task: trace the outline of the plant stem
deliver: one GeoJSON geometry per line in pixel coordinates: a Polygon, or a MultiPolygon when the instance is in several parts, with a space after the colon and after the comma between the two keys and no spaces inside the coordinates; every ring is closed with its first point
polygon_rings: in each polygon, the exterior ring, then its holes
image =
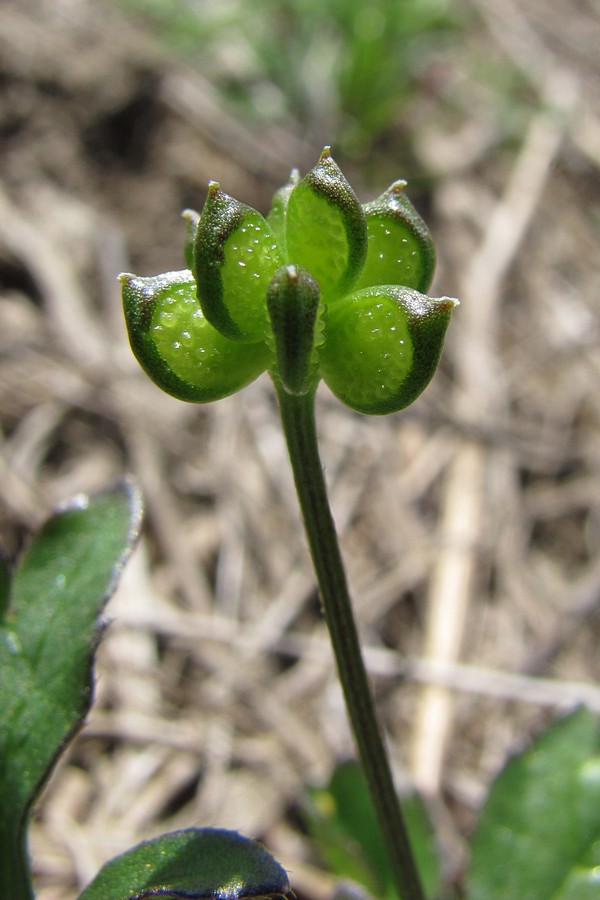
{"type": "Polygon", "coordinates": [[[335,526],[329,505],[326,486],[318,449],[314,407],[314,391],[302,397],[290,396],[277,384],[281,417],[306,533],[319,587],[347,709],[360,759],[400,894],[402,900],[424,900],[424,893],[417,870],[405,822],[398,801],[388,760],[375,713],[355,623],[335,526]]]}

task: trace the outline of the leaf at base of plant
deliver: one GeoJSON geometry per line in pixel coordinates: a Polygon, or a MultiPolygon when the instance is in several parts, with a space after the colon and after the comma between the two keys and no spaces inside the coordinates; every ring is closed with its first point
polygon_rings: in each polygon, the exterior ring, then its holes
{"type": "Polygon", "coordinates": [[[493,783],[472,843],[472,858],[467,880],[467,900],[589,900],[600,895],[600,729],[596,718],[587,710],[582,708],[552,724],[527,750],[511,759],[493,783]]]}
{"type": "MultiPolygon", "coordinates": [[[[375,896],[393,900],[397,897],[393,876],[377,823],[373,806],[361,769],[355,761],[346,761],[335,769],[327,788],[309,790],[303,812],[308,828],[329,871],[345,879],[351,879],[375,896]]],[[[435,896],[440,884],[440,865],[432,829],[426,812],[418,795],[411,794],[401,797],[402,810],[406,821],[419,871],[428,897],[435,896]]]]}
{"type": "Polygon", "coordinates": [[[79,900],[142,900],[153,897],[192,900],[257,900],[263,898],[285,898],[291,891],[286,871],[261,845],[233,831],[209,828],[201,829],[192,828],[170,833],[140,844],[106,864],[94,880],[81,894],[79,900]]]}
{"type": "Polygon", "coordinates": [[[26,828],[29,811],[59,755],[80,726],[92,702],[92,657],[102,630],[98,617],[115,589],[118,577],[138,535],[141,516],[141,501],[137,490],[129,481],[92,497],[80,496],[52,516],[34,539],[15,572],[0,621],[0,897],[15,900],[32,897],[26,849],[26,828]]]}

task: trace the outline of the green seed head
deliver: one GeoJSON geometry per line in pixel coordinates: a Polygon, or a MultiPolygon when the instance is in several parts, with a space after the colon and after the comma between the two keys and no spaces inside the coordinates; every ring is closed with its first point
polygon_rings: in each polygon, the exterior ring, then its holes
{"type": "Polygon", "coordinates": [[[180,398],[203,403],[237,391],[267,368],[275,381],[292,396],[314,391],[321,376],[340,400],[358,412],[378,415],[393,412],[412,403],[430,381],[439,360],[449,317],[457,301],[424,297],[433,276],[435,254],[432,239],[422,219],[404,195],[405,182],[396,182],[376,200],[362,206],[326,147],[315,167],[302,179],[294,170],[287,185],[277,192],[268,218],[224,193],[216,183],[211,183],[202,215],[186,210],[186,258],[191,269],[150,278],[121,275],[126,318],[131,344],[140,362],[160,387],[180,398]]]}
{"type": "Polygon", "coordinates": [[[287,184],[277,190],[273,198],[272,206],[267,218],[267,220],[275,236],[279,248],[283,258],[287,258],[286,220],[287,216],[287,209],[291,193],[300,181],[300,175],[297,169],[293,169],[290,174],[287,184]]]}

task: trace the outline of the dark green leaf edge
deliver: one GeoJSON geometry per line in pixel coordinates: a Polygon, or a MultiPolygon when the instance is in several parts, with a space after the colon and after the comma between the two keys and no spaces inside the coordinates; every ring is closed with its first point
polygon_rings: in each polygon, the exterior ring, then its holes
{"type": "Polygon", "coordinates": [[[232,830],[217,828],[191,828],[167,833],[141,843],[108,861],[80,895],[78,900],[140,900],[160,897],[176,900],[283,900],[293,895],[286,871],[263,845],[232,830]],[[179,887],[173,883],[177,878],[188,881],[190,874],[189,851],[199,854],[202,849],[211,852],[222,859],[216,864],[218,872],[194,874],[192,878],[207,882],[214,878],[218,883],[179,887]],[[223,871],[222,853],[231,854],[232,862],[227,861],[223,871]],[[123,886],[121,890],[118,885],[119,880],[123,886]]]}
{"type": "MultiPolygon", "coordinates": [[[[123,551],[112,569],[112,574],[106,590],[98,608],[98,616],[102,614],[107,604],[116,591],[124,569],[132,554],[140,537],[144,511],[142,493],[137,481],[131,476],[127,476],[92,494],[78,494],[62,503],[56,507],[54,514],[58,514],[84,508],[91,502],[111,493],[115,494],[122,490],[126,498],[129,511],[129,526],[125,539],[123,551]]],[[[101,632],[93,648],[97,648],[101,636],[101,632]]],[[[102,632],[108,622],[101,623],[100,628],[102,632]]]]}
{"type": "Polygon", "coordinates": [[[127,499],[129,511],[129,525],[123,551],[112,570],[112,574],[104,595],[98,607],[98,626],[90,647],[87,683],[91,689],[85,693],[86,700],[81,716],[57,747],[45,771],[32,791],[28,803],[23,812],[19,828],[19,837],[21,841],[26,828],[31,809],[48,780],[59,758],[84,725],[85,718],[93,703],[92,676],[96,652],[104,631],[109,623],[101,618],[103,611],[116,590],[124,568],[132,554],[139,539],[143,517],[143,503],[141,491],[133,477],[128,476],[93,494],[79,494],[58,505],[52,514],[56,515],[83,508],[96,498],[111,493],[123,492],[127,499]]]}

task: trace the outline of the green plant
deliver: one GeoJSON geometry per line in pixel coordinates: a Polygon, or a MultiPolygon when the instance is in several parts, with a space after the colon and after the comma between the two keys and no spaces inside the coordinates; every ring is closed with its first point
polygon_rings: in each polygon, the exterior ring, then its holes
{"type": "MultiPolygon", "coordinates": [[[[520,752],[511,757],[492,783],[470,845],[470,861],[459,896],[474,900],[594,900],[600,895],[600,728],[596,717],[583,707],[551,723],[520,752]]],[[[326,787],[308,789],[303,806],[303,817],[329,872],[364,886],[373,897],[395,897],[389,866],[383,857],[372,808],[361,771],[350,761],[338,766],[326,787]]],[[[437,847],[417,795],[407,796],[402,805],[411,824],[411,838],[429,896],[440,896],[441,875],[437,847]]],[[[441,897],[456,896],[447,891],[441,897]]]]}
{"type": "MultiPolygon", "coordinates": [[[[408,795],[398,802],[370,694],[318,451],[314,411],[316,390],[321,378],[346,405],[361,413],[386,414],[406,407],[426,387],[437,366],[454,299],[426,297],[435,262],[431,236],[397,182],[374,202],[361,205],[326,149],[315,167],[302,180],[296,173],[276,196],[268,219],[211,186],[202,216],[187,210],[186,270],[148,278],[122,274],[125,314],[132,347],[143,367],[163,390],[191,402],[209,402],[234,392],[266,370],[274,382],[302,514],[362,770],[350,763],[339,767],[326,788],[308,792],[304,819],[331,871],[388,900],[414,900],[439,894],[441,877],[434,839],[418,797],[408,795]]],[[[102,612],[139,532],[142,508],[136,487],[128,481],[93,497],[78,497],[48,520],[13,573],[1,562],[0,566],[0,898],[31,900],[33,893],[26,842],[29,813],[60,753],[78,731],[91,704],[93,654],[103,630],[102,612]]],[[[600,727],[584,708],[551,725],[530,747],[509,761],[492,786],[476,832],[464,888],[467,900],[588,900],[600,894],[600,727]]],[[[152,897],[236,900],[285,897],[291,892],[286,872],[263,847],[233,831],[191,827],[144,842],[106,864],[81,895],[81,900],[141,900],[152,897]]]]}
{"type": "MultiPolygon", "coordinates": [[[[105,626],[101,612],[117,585],[119,575],[136,541],[141,521],[141,501],[136,487],[130,481],[92,497],[79,496],[52,516],[34,539],[12,576],[4,562],[0,566],[0,885],[0,897],[12,900],[29,900],[34,897],[27,851],[27,827],[31,809],[59,756],[81,727],[92,702],[92,671],[94,652],[105,626]]],[[[229,900],[260,895],[279,896],[289,891],[286,873],[262,847],[235,833],[221,830],[191,828],[144,843],[108,864],[81,896],[87,900],[122,900],[154,896],[194,898],[216,896],[229,900]]]]}
{"type": "Polygon", "coordinates": [[[374,0],[368,4],[355,0],[244,0],[212,7],[181,0],[120,0],[121,4],[147,17],[172,51],[185,56],[190,63],[209,71],[224,103],[249,119],[285,123],[292,120],[309,133],[326,120],[329,133],[333,133],[346,155],[356,155],[397,127],[401,112],[423,88],[424,73],[445,54],[450,39],[457,32],[467,13],[442,0],[374,0]]]}
{"type": "Polygon", "coordinates": [[[32,895],[26,849],[26,830],[29,813],[59,753],[79,729],[91,702],[91,671],[94,648],[102,630],[99,616],[134,542],[139,527],[140,505],[136,490],[130,484],[92,499],[80,498],[53,516],[37,536],[12,577],[3,565],[3,594],[0,606],[0,708],[3,714],[0,729],[0,896],[24,900],[32,895]]]}
{"type": "Polygon", "coordinates": [[[386,414],[410,405],[428,384],[437,366],[448,322],[456,300],[424,296],[433,275],[434,249],[429,232],[404,194],[404,182],[397,182],[376,201],[362,206],[326,148],[316,166],[302,179],[294,172],[288,184],[277,193],[268,219],[211,185],[201,217],[189,211],[186,256],[191,269],[150,278],[122,274],[124,305],[131,345],[140,363],[159,386],[180,399],[206,403],[236,391],[267,369],[275,386],[300,505],[352,727],[397,890],[406,899],[424,896],[406,824],[398,803],[371,699],[318,451],[314,411],[316,389],[322,377],[341,401],[361,413],[386,414]]]}
{"type": "MultiPolygon", "coordinates": [[[[316,166],[301,180],[296,172],[277,194],[267,219],[211,185],[202,216],[188,211],[187,270],[152,279],[122,275],[124,302],[131,344],[143,367],[159,385],[179,398],[204,402],[237,390],[266,369],[273,379],[308,540],[363,774],[351,769],[335,773],[319,804],[307,804],[307,821],[331,870],[359,881],[378,897],[412,899],[438,893],[439,873],[418,800],[405,798],[398,804],[371,701],[317,446],[314,412],[316,387],[322,378],[341,401],[362,414],[388,414],[410,405],[427,385],[437,366],[454,300],[426,298],[434,267],[434,248],[429,233],[397,182],[376,201],[361,206],[326,148],[316,166]]],[[[511,761],[493,786],[476,835],[466,889],[469,900],[521,897],[533,900],[588,898],[597,887],[596,845],[600,832],[596,798],[598,727],[590,713],[581,712],[551,727],[532,748],[511,761]],[[507,867],[498,848],[513,861],[507,867]]]]}
{"type": "Polygon", "coordinates": [[[261,91],[269,84],[281,93],[287,110],[303,127],[310,128],[326,116],[345,152],[355,153],[376,141],[396,126],[400,110],[406,107],[426,67],[443,53],[449,36],[459,23],[457,10],[442,0],[377,0],[368,4],[355,0],[261,0],[253,4],[244,4],[238,29],[247,46],[250,76],[243,80],[233,72],[223,90],[249,110],[260,104],[261,91]]]}

